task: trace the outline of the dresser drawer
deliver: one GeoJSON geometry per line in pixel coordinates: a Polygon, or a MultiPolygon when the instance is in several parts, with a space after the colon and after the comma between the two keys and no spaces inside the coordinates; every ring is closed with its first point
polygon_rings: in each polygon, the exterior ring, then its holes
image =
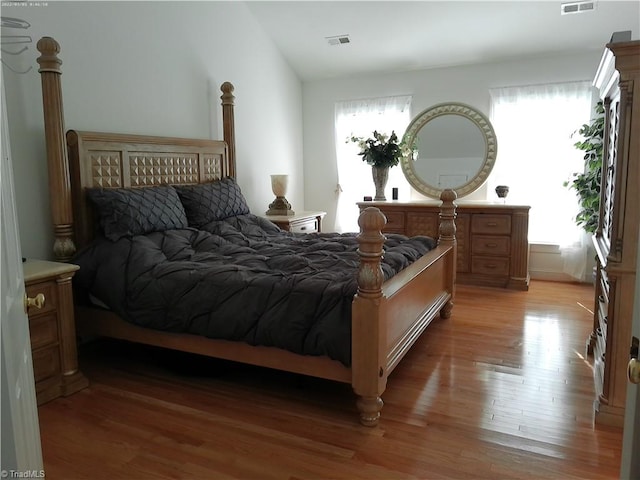
{"type": "Polygon", "coordinates": [[[604,339],[606,343],[606,341],[608,326],[608,311],[600,304],[595,314],[597,318],[598,322],[598,328],[603,334],[604,339]]]}
{"type": "Polygon", "coordinates": [[[470,271],[470,257],[471,253],[470,250],[469,231],[470,215],[466,214],[459,214],[456,219],[457,258],[457,271],[466,273],[470,271]]]}
{"type": "Polygon", "coordinates": [[[605,364],[605,360],[604,355],[600,356],[594,356],[593,372],[594,378],[594,383],[596,398],[604,393],[605,364]]]}
{"type": "Polygon", "coordinates": [[[489,255],[509,255],[510,249],[510,238],[508,237],[490,236],[474,235],[472,241],[472,254],[489,255]]]}
{"type": "Polygon", "coordinates": [[[290,226],[290,231],[296,233],[316,233],[318,230],[317,219],[311,219],[306,221],[293,223],[290,226]]]}
{"type": "Polygon", "coordinates": [[[601,328],[597,328],[596,333],[597,351],[603,354],[606,352],[606,333],[601,328]]]}
{"type": "Polygon", "coordinates": [[[57,316],[55,312],[53,312],[46,314],[29,317],[29,324],[31,344],[33,350],[49,345],[57,344],[58,338],[58,333],[57,316]]]}
{"type": "Polygon", "coordinates": [[[408,212],[407,217],[406,236],[426,236],[437,239],[439,232],[439,214],[429,213],[408,212]]]}
{"type": "Polygon", "coordinates": [[[597,294],[603,296],[606,300],[608,303],[609,295],[609,283],[608,276],[605,270],[604,269],[600,269],[600,290],[597,294]]]}
{"type": "Polygon", "coordinates": [[[481,215],[477,214],[472,216],[472,221],[471,230],[472,234],[502,234],[507,235],[511,233],[511,215],[488,215],[483,214],[481,215]]]}
{"type": "Polygon", "coordinates": [[[396,233],[404,233],[405,224],[404,219],[404,212],[388,212],[383,210],[382,213],[386,216],[387,222],[382,230],[384,231],[396,233]]]}
{"type": "Polygon", "coordinates": [[[472,256],[472,273],[479,274],[483,274],[495,276],[505,276],[509,275],[509,258],[482,256],[472,256]]]}

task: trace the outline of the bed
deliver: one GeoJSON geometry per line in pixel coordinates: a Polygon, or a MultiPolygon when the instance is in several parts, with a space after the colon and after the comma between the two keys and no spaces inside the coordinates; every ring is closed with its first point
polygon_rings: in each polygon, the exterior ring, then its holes
{"type": "MultiPolygon", "coordinates": [[[[353,268],[355,294],[350,299],[350,358],[345,363],[327,355],[310,355],[275,347],[145,327],[127,321],[113,311],[84,301],[81,294],[76,300],[76,324],[80,335],[110,337],[333,380],[350,384],[358,398],[356,402],[360,422],[367,426],[377,426],[383,404],[382,397],[390,374],[431,322],[438,317],[450,318],[455,292],[456,241],[455,234],[455,191],[445,190],[442,195],[439,235],[435,246],[393,276],[386,278],[383,269],[385,251],[391,252],[389,242],[382,233],[386,219],[378,209],[371,207],[364,210],[359,217],[360,232],[353,236],[359,261],[353,268]]],[[[89,190],[131,190],[164,187],[175,188],[233,182],[236,176],[233,84],[226,82],[221,85],[224,140],[191,139],[65,130],[62,105],[60,47],[54,39],[45,36],[38,43],[40,71],[42,79],[44,116],[52,218],[55,239],[53,249],[56,260],[68,262],[96,242],[96,215],[93,202],[88,199],[89,190]]],[[[300,235],[287,233],[290,242],[306,242],[300,235]]]]}

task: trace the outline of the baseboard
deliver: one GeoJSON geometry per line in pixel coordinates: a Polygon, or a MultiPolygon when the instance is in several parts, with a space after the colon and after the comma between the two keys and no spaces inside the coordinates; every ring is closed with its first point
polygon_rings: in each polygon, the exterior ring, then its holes
{"type": "Polygon", "coordinates": [[[531,280],[536,280],[551,281],[572,283],[576,283],[578,281],[576,279],[564,273],[560,272],[540,271],[530,270],[530,276],[531,280]]]}

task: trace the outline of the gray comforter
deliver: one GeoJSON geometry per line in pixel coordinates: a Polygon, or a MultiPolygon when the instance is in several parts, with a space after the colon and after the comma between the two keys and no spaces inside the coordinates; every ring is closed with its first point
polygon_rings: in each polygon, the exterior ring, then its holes
{"type": "MultiPolygon", "coordinates": [[[[187,229],[171,230],[124,238],[115,242],[99,237],[73,259],[81,267],[74,278],[77,295],[87,298],[91,293],[127,321],[149,328],[177,332],[183,332],[280,348],[301,354],[326,355],[349,366],[351,356],[351,303],[357,288],[356,274],[359,261],[355,234],[294,234],[283,231],[263,218],[248,214],[210,223],[203,230],[187,229]]],[[[391,277],[432,248],[435,243],[431,238],[387,235],[383,265],[385,278],[391,277]]]]}

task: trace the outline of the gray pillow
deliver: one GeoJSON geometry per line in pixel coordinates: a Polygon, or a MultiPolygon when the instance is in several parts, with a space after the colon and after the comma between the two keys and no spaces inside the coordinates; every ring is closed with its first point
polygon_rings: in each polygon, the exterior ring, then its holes
{"type": "Polygon", "coordinates": [[[214,220],[222,220],[230,217],[251,213],[239,186],[232,177],[227,177],[211,183],[175,187],[184,206],[190,227],[200,228],[214,220]]]}
{"type": "Polygon", "coordinates": [[[95,188],[87,189],[88,196],[95,205],[99,216],[100,225],[106,238],[115,241],[125,236],[139,235],[159,231],[185,228],[189,226],[184,208],[176,191],[172,186],[153,186],[155,187],[109,189],[95,188]]]}

